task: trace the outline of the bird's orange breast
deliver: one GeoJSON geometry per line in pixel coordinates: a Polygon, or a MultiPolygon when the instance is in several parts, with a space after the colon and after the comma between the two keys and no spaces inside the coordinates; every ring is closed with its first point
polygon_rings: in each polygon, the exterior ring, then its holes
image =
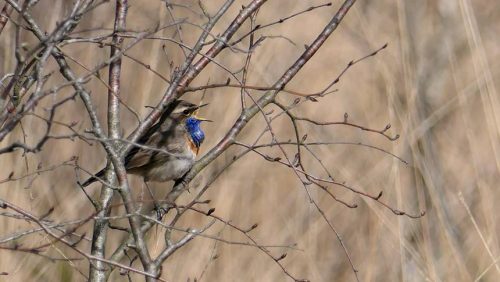
{"type": "Polygon", "coordinates": [[[199,151],[199,149],[191,139],[187,135],[186,137],[189,149],[195,154],[193,155],[197,155],[199,151]]]}

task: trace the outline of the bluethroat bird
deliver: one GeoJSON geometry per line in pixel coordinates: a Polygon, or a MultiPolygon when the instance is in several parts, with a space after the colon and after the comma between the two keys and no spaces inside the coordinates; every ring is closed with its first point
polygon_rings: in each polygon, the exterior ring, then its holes
{"type": "MultiPolygon", "coordinates": [[[[139,139],[138,143],[152,149],[133,147],[124,159],[124,163],[127,173],[143,176],[145,182],[153,181],[162,182],[181,179],[184,174],[187,173],[194,163],[200,147],[205,137],[200,125],[202,121],[211,121],[197,116],[196,114],[200,108],[208,104],[204,104],[199,106],[183,100],[176,100],[166,110],[160,118],[159,121],[146,131],[144,135],[139,139]]],[[[103,178],[105,169],[103,169],[82,184],[83,187],[87,186],[94,182],[99,178],[103,178]]]]}

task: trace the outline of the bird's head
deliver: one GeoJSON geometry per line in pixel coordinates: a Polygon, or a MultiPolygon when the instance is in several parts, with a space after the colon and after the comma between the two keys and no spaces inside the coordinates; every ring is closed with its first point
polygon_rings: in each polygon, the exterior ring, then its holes
{"type": "Polygon", "coordinates": [[[206,106],[206,104],[202,105],[198,105],[182,100],[178,100],[176,105],[173,111],[171,112],[170,117],[176,120],[182,121],[186,119],[194,114],[202,107],[206,106]]]}

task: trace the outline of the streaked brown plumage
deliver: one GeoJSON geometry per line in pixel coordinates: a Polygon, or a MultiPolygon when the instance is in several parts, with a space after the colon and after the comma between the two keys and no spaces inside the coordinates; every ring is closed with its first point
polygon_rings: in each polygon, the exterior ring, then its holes
{"type": "MultiPolygon", "coordinates": [[[[199,148],[193,140],[186,127],[186,119],[194,114],[198,109],[204,105],[200,106],[181,100],[177,100],[167,109],[158,122],[149,129],[138,142],[138,143],[153,149],[147,149],[135,147],[129,152],[125,158],[125,166],[128,173],[143,176],[145,181],[156,181],[161,182],[179,179],[191,168],[194,163],[199,148]]],[[[104,176],[104,169],[94,176],[90,178],[81,185],[85,187],[96,181],[104,176]]]]}

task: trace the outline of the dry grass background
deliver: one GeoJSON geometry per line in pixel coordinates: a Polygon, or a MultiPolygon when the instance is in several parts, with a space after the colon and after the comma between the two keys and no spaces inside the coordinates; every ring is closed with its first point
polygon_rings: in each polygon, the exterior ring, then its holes
{"type": "MultiPolygon", "coordinates": [[[[305,92],[316,92],[331,81],[349,61],[369,53],[387,42],[390,46],[378,55],[352,68],[340,81],[339,92],[321,99],[321,103],[307,103],[299,108],[299,113],[324,121],[341,120],[345,111],[357,123],[377,128],[392,124],[391,132],[402,135],[398,141],[390,142],[378,135],[338,126],[320,128],[302,125],[301,129],[309,135],[308,140],[361,142],[379,146],[407,160],[408,166],[388,155],[362,147],[346,145],[333,145],[314,148],[337,178],[368,192],[384,191],[384,200],[394,206],[412,213],[427,210],[427,216],[417,220],[396,216],[373,201],[368,201],[340,188],[333,189],[340,198],[359,204],[358,209],[348,209],[319,192],[312,193],[345,241],[362,281],[499,281],[500,268],[493,264],[500,259],[498,203],[500,199],[500,97],[497,91],[500,79],[500,9],[494,0],[385,1],[358,1],[334,34],[316,56],[299,74],[288,88],[305,92]]],[[[354,281],[354,275],[336,238],[311,204],[292,171],[269,163],[254,155],[249,155],[219,178],[206,196],[217,214],[241,226],[260,225],[252,234],[261,244],[297,244],[299,251],[282,249],[274,250],[275,255],[288,252],[283,264],[297,277],[318,281],[354,281]]],[[[281,269],[255,248],[218,243],[199,237],[164,263],[163,276],[170,281],[186,281],[204,274],[201,281],[288,281],[281,269]],[[219,259],[210,260],[214,252],[219,259]]],[[[75,172],[70,166],[19,181],[0,184],[0,196],[39,214],[54,206],[53,219],[73,219],[92,212],[92,207],[75,184],[75,172]]],[[[300,16],[285,24],[273,26],[263,32],[269,35],[284,35],[296,42],[296,47],[282,39],[268,40],[255,52],[248,84],[270,85],[316,35],[340,5],[336,0],[333,6],[300,16]]],[[[12,170],[18,176],[35,169],[39,163],[47,168],[77,155],[81,165],[93,171],[104,163],[103,149],[77,141],[51,141],[40,154],[23,156],[19,153],[0,156],[0,179],[5,179],[12,170]]],[[[0,276],[0,281],[80,281],[84,279],[66,262],[53,262],[28,254],[0,251],[0,271],[7,271],[9,276],[0,276]]],[[[125,58],[122,85],[124,99],[144,116],[148,110],[143,106],[155,104],[167,85],[140,65],[125,58]]],[[[205,126],[207,137],[202,154],[222,137],[239,113],[239,91],[235,89],[207,91],[205,100],[211,103],[202,114],[216,121],[205,126]]],[[[128,53],[164,74],[170,73],[169,61],[180,62],[182,55],[173,44],[166,43],[166,55],[160,41],[143,41],[128,53]]],[[[170,20],[163,4],[158,1],[130,1],[128,24],[129,29],[141,30],[170,20]]],[[[323,1],[270,1],[260,10],[258,22],[266,23],[323,1]]],[[[58,18],[67,13],[70,2],[41,0],[33,12],[47,30],[53,28],[58,18]]],[[[87,67],[108,58],[109,51],[89,44],[76,44],[65,47],[65,51],[87,67]]],[[[4,74],[13,68],[13,27],[9,24],[0,37],[0,73],[4,74]]],[[[85,19],[80,28],[112,27],[114,4],[102,6],[85,19]]],[[[57,116],[58,120],[82,122],[81,129],[89,126],[80,101],[67,105],[57,116]]],[[[94,79],[88,84],[104,121],[105,115],[106,88],[94,79]]],[[[226,80],[226,75],[214,66],[209,66],[193,85],[226,80]]],[[[2,217],[0,221],[0,236],[28,227],[27,223],[2,217]]],[[[203,172],[197,181],[202,184],[214,170],[230,160],[237,150],[232,148],[203,172]]],[[[33,142],[43,129],[38,121],[26,117],[23,123],[27,140],[33,142]]],[[[245,61],[243,55],[226,51],[217,60],[235,69],[245,61]]],[[[265,124],[257,117],[239,138],[248,142],[265,124]]],[[[211,232],[230,240],[244,240],[242,236],[217,224],[211,232]]],[[[282,118],[274,125],[283,141],[291,135],[288,121],[282,118]]],[[[241,5],[235,4],[216,27],[216,33],[226,27],[241,5]]],[[[199,30],[186,25],[183,32],[186,42],[193,43],[199,30]]],[[[135,124],[134,117],[123,109],[124,130],[129,133],[135,124]]],[[[195,226],[207,220],[195,215],[183,220],[182,227],[195,226]]],[[[22,138],[19,127],[2,145],[22,138]]],[[[157,184],[153,187],[159,196],[172,184],[157,184]]],[[[74,256],[70,251],[54,247],[49,253],[74,256]]],[[[41,233],[25,245],[48,241],[41,233]]],[[[223,1],[204,1],[211,12],[223,1]]],[[[176,17],[193,17],[191,13],[177,8],[176,17]]],[[[153,233],[150,241],[153,247],[163,239],[153,233]]],[[[200,101],[200,92],[184,96],[193,101],[200,101]]],[[[75,266],[86,272],[85,262],[74,262],[75,266]]],[[[186,202],[194,195],[186,193],[179,202],[186,202]]],[[[317,166],[312,158],[304,163],[311,168],[317,166]]],[[[141,186],[141,180],[131,177],[132,185],[141,186]]],[[[112,232],[113,244],[123,235],[112,232]]],[[[125,278],[115,273],[111,279],[120,281],[125,278]]],[[[279,94],[282,101],[293,99],[284,94],[279,94]]],[[[159,34],[172,35],[173,30],[168,29],[159,34]]],[[[73,64],[74,69],[84,74],[83,69],[73,64]]],[[[99,188],[94,185],[91,189],[95,194],[99,188]]]]}

